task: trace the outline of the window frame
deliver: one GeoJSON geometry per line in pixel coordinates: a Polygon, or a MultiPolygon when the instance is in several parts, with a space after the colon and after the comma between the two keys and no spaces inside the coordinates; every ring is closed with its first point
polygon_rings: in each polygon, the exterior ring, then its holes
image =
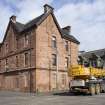
{"type": "Polygon", "coordinates": [[[57,66],[57,55],[56,54],[52,54],[52,64],[53,66],[57,66]]]}
{"type": "Polygon", "coordinates": [[[65,67],[68,68],[69,66],[69,57],[65,57],[65,67]]]}
{"type": "Polygon", "coordinates": [[[8,58],[6,58],[5,61],[5,69],[8,70],[9,68],[8,62],[8,58]]]}
{"type": "Polygon", "coordinates": [[[68,41],[65,41],[65,47],[66,51],[69,51],[69,46],[68,41]]]}
{"type": "Polygon", "coordinates": [[[61,79],[62,77],[62,85],[64,85],[65,87],[66,83],[66,74],[62,74],[61,79]]]}
{"type": "Polygon", "coordinates": [[[7,42],[5,45],[5,49],[6,55],[8,53],[8,49],[9,47],[7,42]]]}
{"type": "Polygon", "coordinates": [[[24,44],[26,48],[29,44],[29,32],[27,33],[25,33],[24,44]]]}
{"type": "Polygon", "coordinates": [[[24,55],[24,66],[27,67],[28,65],[28,64],[29,60],[28,62],[29,57],[29,53],[27,52],[25,52],[24,55]]]}
{"type": "Polygon", "coordinates": [[[16,56],[16,67],[19,67],[18,56],[16,56]]]}
{"type": "Polygon", "coordinates": [[[2,61],[0,59],[0,69],[1,71],[1,66],[2,64],[1,63],[2,61]]]}
{"type": "Polygon", "coordinates": [[[52,36],[52,48],[57,48],[57,41],[56,36],[52,36]]]}

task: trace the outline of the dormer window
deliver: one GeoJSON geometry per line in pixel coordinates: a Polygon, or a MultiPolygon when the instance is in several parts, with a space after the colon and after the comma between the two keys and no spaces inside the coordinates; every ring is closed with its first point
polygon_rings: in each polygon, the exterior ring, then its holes
{"type": "Polygon", "coordinates": [[[56,37],[54,35],[52,38],[52,48],[56,48],[57,46],[56,37]]]}

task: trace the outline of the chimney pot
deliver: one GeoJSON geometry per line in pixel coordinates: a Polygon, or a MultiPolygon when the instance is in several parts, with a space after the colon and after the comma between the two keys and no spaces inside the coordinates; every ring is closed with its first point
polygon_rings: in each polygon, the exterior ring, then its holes
{"type": "Polygon", "coordinates": [[[44,13],[48,13],[49,11],[52,12],[53,12],[54,8],[47,4],[45,4],[44,7],[44,13]]]}
{"type": "Polygon", "coordinates": [[[14,15],[10,17],[10,21],[13,21],[11,22],[16,23],[16,16],[14,15]]]}
{"type": "Polygon", "coordinates": [[[65,30],[68,34],[69,33],[70,35],[71,30],[71,26],[67,26],[61,29],[65,30]]]}

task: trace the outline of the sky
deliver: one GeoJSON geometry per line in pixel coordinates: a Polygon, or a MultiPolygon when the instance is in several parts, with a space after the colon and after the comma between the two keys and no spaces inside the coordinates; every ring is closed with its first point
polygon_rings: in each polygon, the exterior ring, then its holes
{"type": "Polygon", "coordinates": [[[105,48],[105,0],[0,0],[0,42],[2,42],[9,20],[9,17],[13,15],[16,15],[17,17],[17,21],[22,22],[20,23],[25,23],[29,21],[43,13],[43,6],[44,4],[48,4],[54,7],[54,13],[61,27],[63,27],[69,25],[71,26],[71,35],[75,36],[80,42],[79,50],[82,50],[87,51],[100,49],[105,48]]]}

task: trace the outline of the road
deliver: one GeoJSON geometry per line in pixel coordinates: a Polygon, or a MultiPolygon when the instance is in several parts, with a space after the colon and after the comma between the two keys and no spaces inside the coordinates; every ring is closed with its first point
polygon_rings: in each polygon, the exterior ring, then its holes
{"type": "Polygon", "coordinates": [[[92,96],[88,96],[84,95],[86,96],[82,95],[84,96],[81,95],[75,96],[67,94],[63,94],[47,95],[37,95],[24,93],[10,92],[5,91],[1,91],[0,94],[0,105],[105,105],[105,94],[98,95],[92,96]]]}

